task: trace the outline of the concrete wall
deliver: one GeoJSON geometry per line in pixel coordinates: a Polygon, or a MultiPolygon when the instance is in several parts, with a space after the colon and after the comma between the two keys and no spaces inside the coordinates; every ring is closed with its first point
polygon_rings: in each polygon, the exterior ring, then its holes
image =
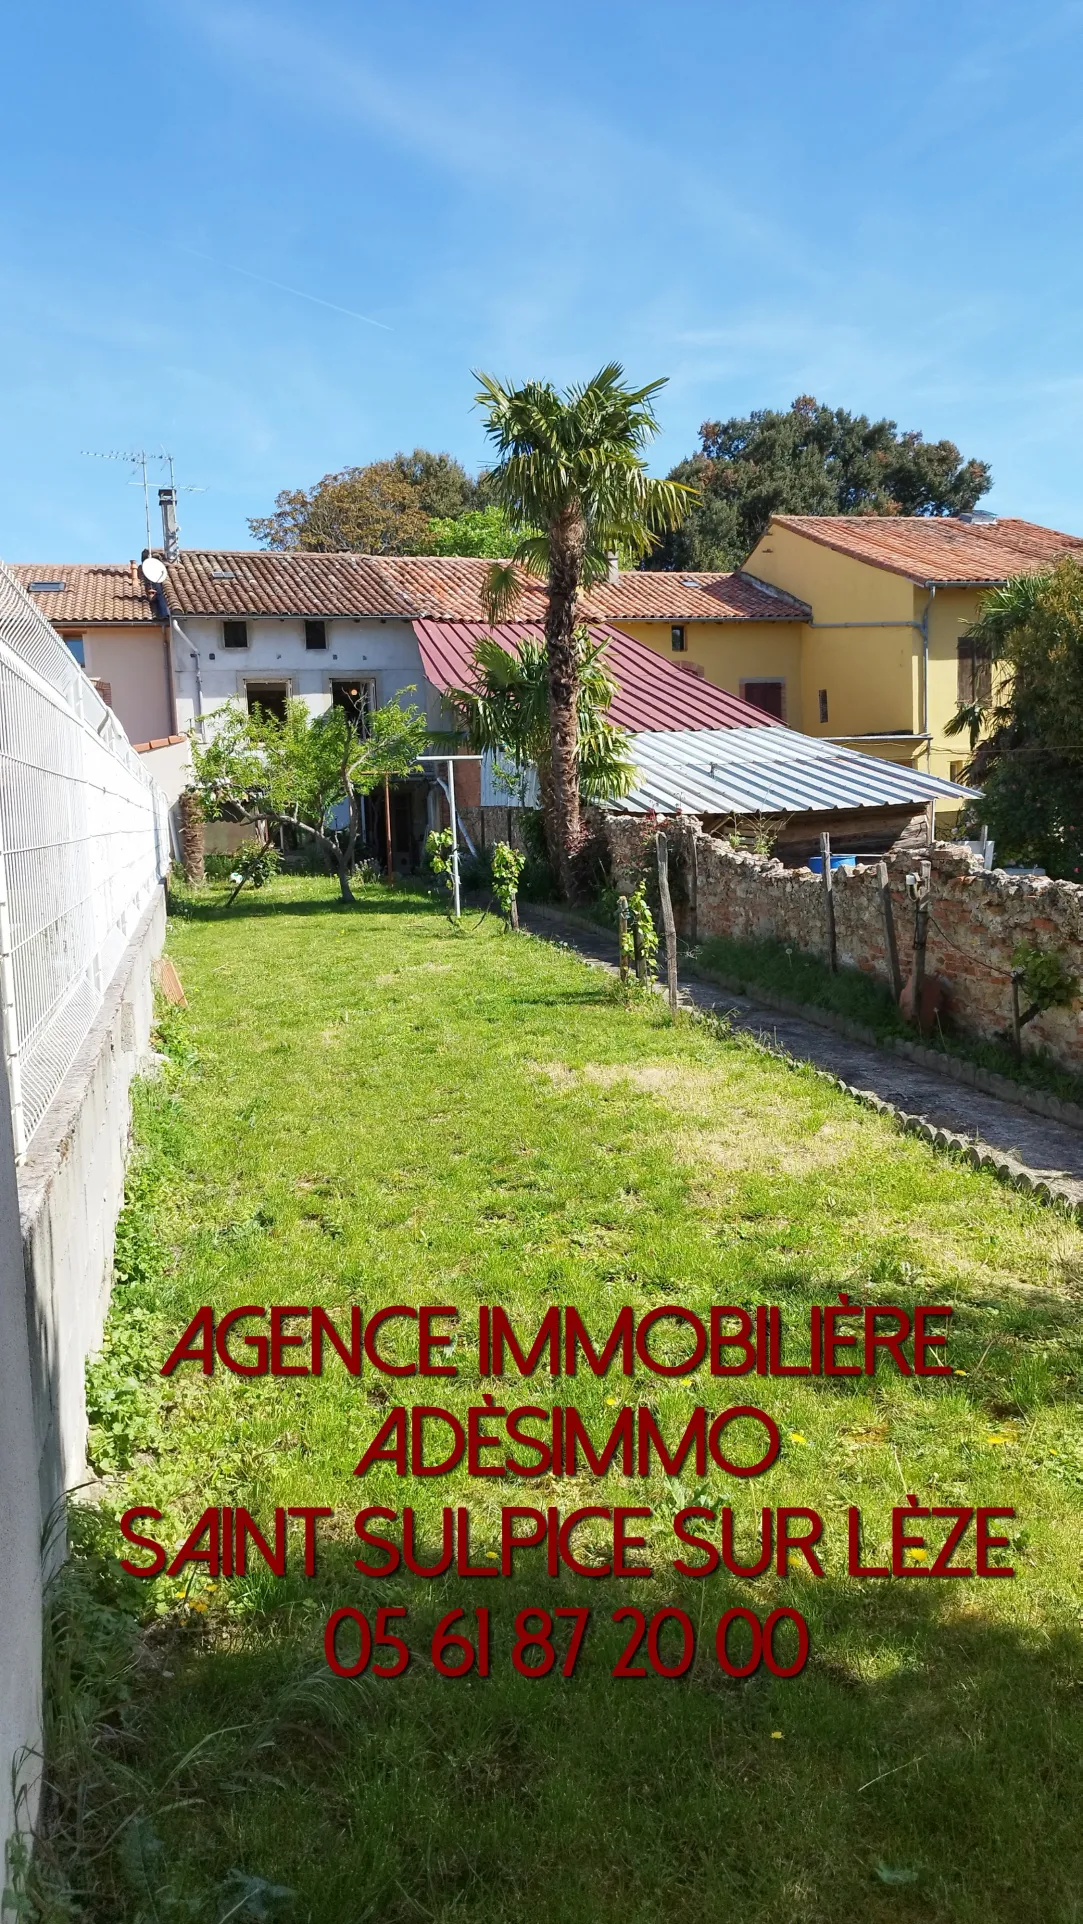
{"type": "Polygon", "coordinates": [[[19,1209],[6,1070],[6,1049],[0,1049],[0,1461],[4,1465],[0,1483],[0,1752],[0,1883],[2,1887],[4,1849],[17,1821],[25,1831],[36,1816],[39,1764],[32,1754],[41,1741],[41,1514],[19,1209]]]}
{"type": "Polygon", "coordinates": [[[100,1342],[110,1291],[114,1226],[122,1204],[130,1115],[130,1084],[147,1052],[153,1014],[152,961],[161,951],[165,927],[165,899],[163,890],[153,898],[130,942],[97,1018],[34,1137],[19,1171],[19,1195],[25,1259],[38,1475],[43,1515],[86,1474],[84,1363],[100,1342]]]}
{"type": "Polygon", "coordinates": [[[16,1819],[27,1829],[36,1815],[36,1767],[27,1754],[40,1744],[41,1603],[43,1538],[48,1537],[45,1577],[63,1553],[63,1530],[56,1527],[62,1498],[86,1478],[85,1362],[101,1342],[110,1289],[115,1225],[122,1203],[129,1130],[131,1081],[146,1058],[153,1015],[152,962],[161,949],[166,922],[163,890],[151,901],[121,960],[99,1014],[15,1174],[7,1087],[0,1078],[0,1459],[5,1469],[0,1481],[0,1855],[16,1819]],[[17,1813],[11,1791],[12,1766],[20,1768],[26,1791],[17,1813]]]}
{"type": "MultiPolygon", "coordinates": [[[[992,1041],[1009,1029],[1011,952],[1022,942],[1061,953],[1069,972],[1083,974],[1083,885],[983,871],[978,860],[957,844],[934,843],[931,849],[901,848],[889,861],[897,943],[904,978],[911,967],[914,910],[905,893],[905,876],[924,854],[932,861],[932,895],[926,969],[948,984],[947,1013],[961,1030],[992,1041]]],[[[716,934],[742,939],[774,939],[809,953],[827,956],[822,880],[806,868],[787,868],[775,859],[747,854],[700,833],[690,817],[665,822],[666,834],[681,850],[695,832],[698,879],[698,937],[716,934]]],[[[889,982],[883,922],[875,867],[835,872],[835,910],[839,960],[889,982]]],[[[1064,1068],[1083,1071],[1083,1000],[1077,998],[1070,1007],[1047,1010],[1023,1029],[1024,1048],[1045,1048],[1064,1068]]],[[[630,818],[607,817],[606,829],[617,886],[628,886],[652,866],[654,825],[630,818]]]]}

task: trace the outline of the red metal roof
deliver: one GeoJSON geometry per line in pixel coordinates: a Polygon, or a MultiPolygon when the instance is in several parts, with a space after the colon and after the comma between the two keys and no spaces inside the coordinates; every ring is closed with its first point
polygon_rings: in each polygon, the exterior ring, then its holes
{"type": "MultiPolygon", "coordinates": [[[[703,680],[687,674],[645,644],[603,624],[590,623],[586,628],[592,639],[605,645],[605,664],[618,686],[610,711],[611,720],[630,732],[653,731],[689,731],[785,726],[774,717],[703,680]]],[[[541,623],[515,622],[493,625],[478,621],[442,621],[422,619],[412,623],[419,645],[426,677],[443,693],[451,686],[470,686],[473,676],[473,649],[478,639],[491,636],[511,653],[523,637],[542,638],[541,623]]]]}
{"type": "Polygon", "coordinates": [[[956,517],[799,516],[776,515],[771,522],[876,567],[899,574],[920,585],[997,585],[1010,577],[1051,567],[1062,555],[1083,552],[1083,539],[1015,518],[968,522],[956,517]]]}

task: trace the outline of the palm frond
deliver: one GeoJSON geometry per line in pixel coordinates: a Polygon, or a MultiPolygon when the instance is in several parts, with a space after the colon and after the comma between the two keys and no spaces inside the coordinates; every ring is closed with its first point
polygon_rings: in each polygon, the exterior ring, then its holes
{"type": "Polygon", "coordinates": [[[502,622],[512,614],[520,598],[521,588],[513,563],[493,562],[486,571],[482,588],[482,597],[488,619],[495,624],[502,622]]]}

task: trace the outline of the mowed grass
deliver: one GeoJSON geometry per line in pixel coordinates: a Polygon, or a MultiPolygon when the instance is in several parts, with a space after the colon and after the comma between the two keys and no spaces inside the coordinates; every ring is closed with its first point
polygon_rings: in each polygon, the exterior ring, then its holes
{"type": "Polygon", "coordinates": [[[107,1356],[92,1385],[99,1460],[109,1471],[54,1606],[51,1829],[40,1853],[38,1915],[99,1921],[273,1916],[322,1924],[569,1923],[881,1924],[885,1920],[1064,1921],[1083,1918],[1080,1323],[1083,1238],[1056,1214],[901,1135],[807,1069],[787,1066],[743,1039],[615,1000],[604,977],[557,948],[486,923],[459,934],[425,897],[371,890],[352,912],[320,881],[281,880],[222,915],[210,889],[173,920],[170,942],[191,1006],[166,1029],[173,1065],[139,1095],[137,1159],[107,1356]],[[784,1434],[781,1459],[764,1477],[511,1481],[353,1476],[360,1453],[399,1396],[461,1410],[479,1400],[476,1305],[501,1302],[528,1333],[550,1302],[575,1303],[599,1337],[623,1305],[777,1302],[795,1322],[845,1288],[859,1301],[953,1303],[952,1380],[666,1380],[646,1375],[490,1385],[506,1405],[574,1400],[599,1438],[622,1402],[649,1401],[671,1438],[699,1400],[713,1410],[746,1398],[774,1413],[784,1434]],[[327,1366],[322,1378],[247,1380],[184,1370],[162,1386],[154,1368],[201,1304],[457,1304],[457,1380],[417,1385],[327,1366]],[[362,1504],[410,1502],[434,1546],[444,1503],[470,1503],[475,1563],[491,1562],[500,1505],[651,1504],[649,1581],[548,1578],[541,1552],[521,1555],[514,1580],[361,1578],[351,1517],[362,1504]],[[207,1503],[246,1504],[266,1526],[276,1503],[333,1506],[316,1575],[139,1584],[118,1577],[115,1515],[129,1502],[155,1505],[171,1548],[207,1503]],[[914,1491],[923,1504],[1012,1504],[1012,1581],[851,1580],[846,1574],[846,1505],[862,1507],[868,1561],[882,1561],[893,1507],[914,1491]],[[825,1517],[824,1577],[678,1579],[670,1518],[689,1502],[734,1506],[746,1552],[762,1505],[809,1505],[825,1517]],[[813,1655],[796,1681],[726,1679],[714,1658],[714,1625],[733,1604],[803,1611],[813,1655]],[[323,1622],[338,1605],[405,1605],[413,1663],[400,1679],[335,1680],[323,1662],[323,1622]],[[684,1607],[700,1632],[695,1665],[681,1680],[611,1678],[625,1634],[610,1613],[627,1604],[684,1607]],[[519,1678],[509,1660],[517,1610],[582,1604],[593,1614],[574,1677],[519,1678]],[[492,1676],[451,1682],[432,1671],[427,1640],[444,1611],[491,1609],[492,1676]]]}

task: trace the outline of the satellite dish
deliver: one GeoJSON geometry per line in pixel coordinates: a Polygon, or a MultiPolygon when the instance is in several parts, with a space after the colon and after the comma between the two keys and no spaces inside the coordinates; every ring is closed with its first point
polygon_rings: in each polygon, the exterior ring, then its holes
{"type": "Polygon", "coordinates": [[[162,560],[152,554],[147,556],[140,562],[140,572],[146,582],[152,585],[159,585],[165,582],[167,575],[167,568],[162,560]]]}

